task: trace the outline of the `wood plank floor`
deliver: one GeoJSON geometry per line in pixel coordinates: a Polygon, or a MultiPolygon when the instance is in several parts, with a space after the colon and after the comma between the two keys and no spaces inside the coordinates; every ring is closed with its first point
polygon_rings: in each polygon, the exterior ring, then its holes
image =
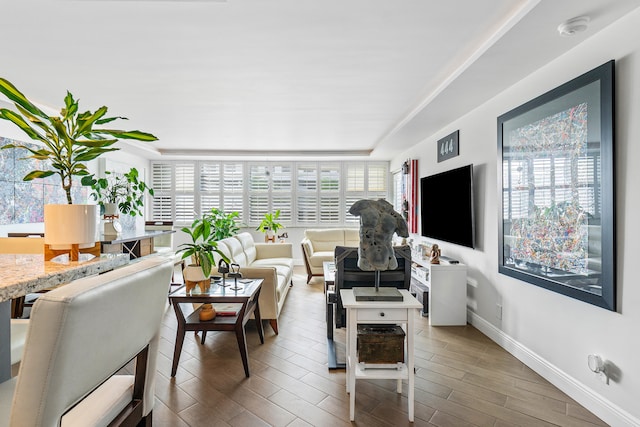
{"type": "MultiPolygon", "coordinates": [[[[253,321],[246,326],[251,378],[245,377],[234,333],[209,331],[204,345],[191,333],[187,333],[176,378],[170,377],[176,327],[175,315],[172,309],[168,310],[164,320],[156,381],[156,403],[153,419],[154,427],[211,426],[328,426],[357,425],[370,427],[413,425],[407,421],[406,384],[401,395],[395,393],[395,381],[357,381],[356,422],[350,423],[348,395],[345,390],[345,372],[327,370],[325,310],[322,280],[315,279],[309,286],[302,270],[297,271],[280,319],[279,336],[265,323],[265,343],[261,346],[253,321]]],[[[427,319],[416,314],[416,355],[415,426],[580,426],[607,425],[472,327],[429,327],[427,319]]],[[[339,331],[335,340],[344,339],[344,333],[339,331]]]]}

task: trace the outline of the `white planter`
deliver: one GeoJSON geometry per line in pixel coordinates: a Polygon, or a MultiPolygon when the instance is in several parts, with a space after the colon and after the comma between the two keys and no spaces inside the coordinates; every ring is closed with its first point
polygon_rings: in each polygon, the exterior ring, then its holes
{"type": "Polygon", "coordinates": [[[118,234],[122,229],[115,221],[118,221],[116,220],[109,220],[103,223],[103,235],[106,236],[117,236],[118,234]]]}
{"type": "Polygon", "coordinates": [[[208,278],[204,276],[201,266],[193,265],[188,265],[183,271],[183,278],[192,282],[198,282],[206,280],[208,278]]]}
{"type": "Polygon", "coordinates": [[[44,243],[48,245],[53,249],[66,249],[74,244],[78,244],[80,248],[85,248],[94,246],[96,241],[96,237],[98,210],[98,205],[66,204],[48,204],[44,206],[44,226],[45,232],[44,243]]]}
{"type": "Polygon", "coordinates": [[[114,216],[119,215],[118,205],[115,203],[104,203],[104,211],[103,215],[106,217],[109,216],[113,217],[114,216]]]}

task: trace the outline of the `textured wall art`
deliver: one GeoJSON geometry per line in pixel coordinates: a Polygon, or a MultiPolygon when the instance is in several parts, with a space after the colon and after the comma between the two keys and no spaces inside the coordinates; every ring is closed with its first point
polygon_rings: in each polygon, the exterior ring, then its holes
{"type": "Polygon", "coordinates": [[[498,117],[498,146],[502,161],[500,177],[502,191],[499,230],[499,272],[553,291],[611,310],[616,310],[615,281],[615,216],[613,166],[613,148],[614,62],[610,61],[498,117]]]}
{"type": "MultiPolygon", "coordinates": [[[[45,204],[66,204],[66,198],[60,182],[60,178],[56,175],[43,179],[38,179],[27,182],[23,181],[23,177],[30,171],[40,169],[48,169],[47,162],[28,158],[29,151],[18,148],[0,150],[0,225],[44,222],[43,212],[45,204]]],[[[88,192],[86,187],[82,187],[79,179],[75,178],[73,200],[77,203],[87,203],[88,192]]],[[[14,142],[15,141],[0,136],[0,147],[14,142]]],[[[24,144],[37,149],[37,144],[24,144]]]]}

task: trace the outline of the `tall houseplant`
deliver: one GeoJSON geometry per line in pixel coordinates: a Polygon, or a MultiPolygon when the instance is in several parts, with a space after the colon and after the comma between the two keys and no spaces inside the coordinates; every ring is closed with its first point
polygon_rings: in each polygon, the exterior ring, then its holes
{"type": "Polygon", "coordinates": [[[46,162],[49,169],[30,171],[22,180],[29,181],[38,178],[45,178],[56,174],[60,177],[62,188],[66,196],[67,205],[44,205],[45,259],[69,250],[70,260],[79,260],[80,249],[94,248],[89,252],[97,253],[100,249],[95,244],[97,210],[95,205],[73,205],[72,190],[74,176],[84,176],[89,175],[85,162],[98,158],[103,153],[119,150],[114,145],[119,139],[130,139],[144,141],[158,140],[154,135],[136,130],[130,131],[102,128],[101,126],[124,117],[106,117],[107,107],[100,107],[94,112],[88,111],[80,112],[78,102],[68,90],[59,116],[49,116],[28,99],[12,83],[0,77],[0,92],[13,102],[16,110],[0,108],[0,118],[13,123],[32,139],[39,142],[40,146],[36,148],[20,143],[3,145],[1,149],[20,148],[27,150],[30,154],[26,157],[46,162]]]}
{"type": "Polygon", "coordinates": [[[103,153],[119,150],[113,145],[120,139],[129,139],[143,141],[153,141],[158,140],[154,135],[136,130],[128,131],[97,127],[125,117],[106,117],[107,107],[103,105],[94,112],[88,111],[80,112],[78,102],[68,90],[64,100],[64,106],[60,111],[59,116],[49,116],[28,99],[11,83],[4,78],[0,78],[0,92],[13,102],[17,111],[4,108],[0,108],[0,118],[12,122],[30,138],[42,144],[41,148],[32,148],[23,144],[9,144],[0,148],[4,149],[17,147],[28,150],[31,154],[26,157],[49,162],[50,170],[33,170],[22,179],[27,182],[37,178],[45,178],[55,174],[59,175],[68,204],[72,204],[71,190],[74,176],[84,176],[89,175],[85,162],[98,158],[103,153]]]}

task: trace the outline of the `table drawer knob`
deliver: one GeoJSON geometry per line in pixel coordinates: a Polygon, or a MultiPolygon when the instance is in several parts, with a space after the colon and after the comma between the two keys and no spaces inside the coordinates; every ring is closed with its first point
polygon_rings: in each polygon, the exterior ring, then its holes
{"type": "Polygon", "coordinates": [[[380,312],[380,317],[384,317],[385,315],[385,313],[384,312],[380,312]]]}

